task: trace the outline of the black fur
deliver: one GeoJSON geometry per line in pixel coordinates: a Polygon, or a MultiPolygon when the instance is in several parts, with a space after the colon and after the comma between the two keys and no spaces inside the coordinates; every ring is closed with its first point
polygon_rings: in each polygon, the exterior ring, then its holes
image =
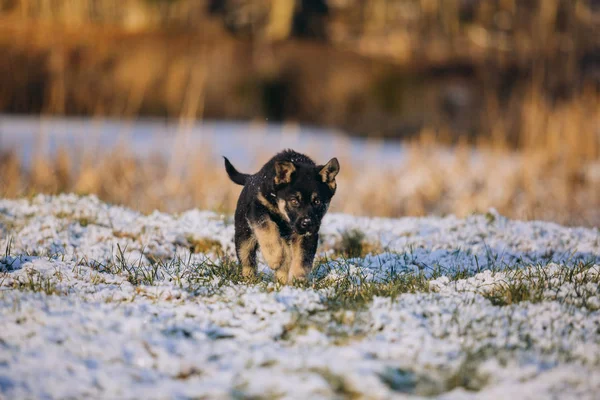
{"type": "Polygon", "coordinates": [[[235,183],[239,185],[245,185],[246,182],[249,177],[249,175],[238,172],[235,168],[226,157],[223,157],[225,162],[225,167],[228,174],[231,180],[235,183]]]}
{"type": "Polygon", "coordinates": [[[225,157],[225,170],[233,182],[244,186],[237,203],[235,215],[235,241],[238,258],[247,274],[256,268],[256,250],[260,247],[264,257],[266,250],[272,253],[273,257],[265,257],[270,267],[277,271],[280,281],[284,281],[285,267],[290,271],[290,278],[302,278],[297,265],[302,265],[304,270],[310,271],[318,243],[318,233],[322,219],[336,190],[335,176],[339,170],[339,162],[334,158],[326,165],[316,165],[309,157],[291,150],[286,150],[276,155],[263,166],[260,171],[252,175],[239,173],[225,157]],[[272,249],[275,241],[282,249],[272,249]],[[276,231],[278,238],[272,237],[272,231],[276,231]],[[286,260],[285,254],[292,254],[286,260]]]}

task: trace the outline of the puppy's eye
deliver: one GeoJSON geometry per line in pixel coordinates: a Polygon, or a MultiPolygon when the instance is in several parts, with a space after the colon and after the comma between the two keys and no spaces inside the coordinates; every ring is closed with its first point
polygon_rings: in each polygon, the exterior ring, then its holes
{"type": "Polygon", "coordinates": [[[313,203],[318,206],[322,203],[321,202],[320,199],[317,198],[313,200],[313,203]]]}
{"type": "Polygon", "coordinates": [[[294,198],[289,201],[290,205],[294,207],[298,207],[299,206],[299,202],[298,200],[294,198]]]}

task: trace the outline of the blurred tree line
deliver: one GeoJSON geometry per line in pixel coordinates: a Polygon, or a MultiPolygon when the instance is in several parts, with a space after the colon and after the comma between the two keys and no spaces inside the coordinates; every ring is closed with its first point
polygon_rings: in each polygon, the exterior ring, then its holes
{"type": "Polygon", "coordinates": [[[451,138],[489,134],[501,123],[504,137],[516,142],[523,128],[523,100],[535,98],[546,111],[568,101],[588,102],[600,93],[600,0],[0,0],[0,112],[133,116],[146,115],[193,118],[293,120],[306,123],[339,127],[358,134],[400,137],[413,134],[429,126],[444,131],[451,138]]]}

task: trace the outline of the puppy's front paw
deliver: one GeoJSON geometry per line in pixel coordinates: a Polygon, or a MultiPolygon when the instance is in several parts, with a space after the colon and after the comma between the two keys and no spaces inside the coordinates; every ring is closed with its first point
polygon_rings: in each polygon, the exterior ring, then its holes
{"type": "Polygon", "coordinates": [[[305,282],[307,281],[310,270],[306,269],[298,269],[294,270],[290,270],[288,278],[289,283],[298,282],[305,282]]]}
{"type": "Polygon", "coordinates": [[[247,279],[251,279],[256,277],[256,273],[255,268],[249,267],[244,266],[243,268],[242,266],[242,276],[247,279]]]}
{"type": "Polygon", "coordinates": [[[275,270],[275,275],[277,280],[279,283],[284,285],[288,283],[288,272],[286,269],[282,268],[275,270]]]}

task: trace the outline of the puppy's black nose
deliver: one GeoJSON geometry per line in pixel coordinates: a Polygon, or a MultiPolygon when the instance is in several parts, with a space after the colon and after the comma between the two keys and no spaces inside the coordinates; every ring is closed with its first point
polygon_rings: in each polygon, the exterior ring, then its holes
{"type": "Polygon", "coordinates": [[[301,221],[300,226],[303,228],[308,228],[310,226],[311,222],[312,221],[308,218],[306,218],[301,221]]]}

